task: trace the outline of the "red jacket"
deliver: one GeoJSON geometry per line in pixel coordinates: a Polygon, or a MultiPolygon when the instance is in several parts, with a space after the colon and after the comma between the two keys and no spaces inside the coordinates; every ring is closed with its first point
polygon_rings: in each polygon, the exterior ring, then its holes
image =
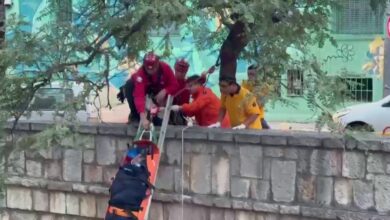
{"type": "Polygon", "coordinates": [[[132,81],[134,82],[134,86],[133,95],[135,106],[139,114],[145,112],[145,108],[146,96],[149,93],[155,94],[155,95],[163,89],[166,89],[169,95],[175,95],[178,88],[178,84],[173,72],[171,68],[167,63],[160,61],[160,65],[159,69],[157,73],[152,75],[148,75],[142,66],[136,73],[131,76],[132,81]]]}
{"type": "MultiPolygon", "coordinates": [[[[191,117],[194,116],[199,126],[208,126],[217,122],[218,120],[219,112],[221,105],[219,98],[213,93],[210,89],[203,86],[200,86],[197,92],[192,95],[193,101],[192,103],[182,105],[182,112],[186,115],[191,117]]],[[[229,127],[225,121],[223,127],[229,127]]]]}
{"type": "Polygon", "coordinates": [[[173,104],[176,105],[182,105],[187,103],[188,104],[190,100],[190,91],[187,89],[186,88],[187,85],[186,80],[181,79],[177,79],[178,85],[178,92],[180,92],[174,99],[173,104]]]}

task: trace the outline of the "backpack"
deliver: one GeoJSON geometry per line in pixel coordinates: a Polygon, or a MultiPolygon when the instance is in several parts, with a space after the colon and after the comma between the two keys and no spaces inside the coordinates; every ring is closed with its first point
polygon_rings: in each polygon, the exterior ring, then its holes
{"type": "Polygon", "coordinates": [[[149,178],[150,174],[147,167],[146,160],[148,149],[143,149],[135,147],[135,148],[127,150],[127,154],[118,170],[110,188],[110,196],[109,205],[111,206],[129,211],[129,213],[132,211],[138,211],[142,210],[141,205],[142,201],[148,196],[148,191],[154,188],[152,184],[149,182],[149,178]]]}

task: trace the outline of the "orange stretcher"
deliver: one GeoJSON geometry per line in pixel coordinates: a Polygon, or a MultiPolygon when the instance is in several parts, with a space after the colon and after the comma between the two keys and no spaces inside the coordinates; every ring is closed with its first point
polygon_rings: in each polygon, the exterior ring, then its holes
{"type": "MultiPolygon", "coordinates": [[[[148,130],[143,129],[141,124],[139,125],[137,133],[134,140],[133,145],[143,148],[149,148],[148,154],[146,158],[147,167],[150,174],[149,181],[152,185],[155,185],[160,161],[160,155],[163,150],[164,143],[170,114],[170,106],[172,105],[173,97],[169,95],[167,101],[167,106],[164,111],[163,121],[159,132],[158,139],[153,125],[150,126],[152,127],[148,130]],[[149,134],[149,138],[144,139],[145,134],[149,134]]],[[[137,220],[147,220],[149,213],[152,200],[153,189],[148,193],[148,196],[141,202],[141,211],[133,211],[129,213],[128,211],[110,206],[109,205],[107,209],[107,213],[115,214],[115,215],[123,217],[130,217],[137,218],[137,220]]],[[[150,116],[153,117],[153,115],[150,116]]]]}

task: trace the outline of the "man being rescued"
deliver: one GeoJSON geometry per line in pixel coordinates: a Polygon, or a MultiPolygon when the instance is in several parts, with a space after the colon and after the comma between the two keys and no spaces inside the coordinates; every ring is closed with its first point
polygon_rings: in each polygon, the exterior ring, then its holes
{"type": "Polygon", "coordinates": [[[261,113],[258,105],[255,96],[246,89],[241,87],[236,81],[236,79],[225,76],[220,78],[219,83],[221,94],[221,106],[219,114],[218,122],[209,126],[211,128],[221,127],[221,123],[227,112],[228,116],[229,114],[230,123],[233,129],[262,129],[260,118],[261,113]]]}
{"type": "MultiPolygon", "coordinates": [[[[172,111],[177,112],[181,111],[186,116],[190,117],[195,116],[196,123],[200,126],[208,126],[217,122],[219,114],[219,110],[221,106],[221,103],[218,97],[213,93],[211,89],[207,88],[203,85],[204,83],[205,74],[202,74],[202,76],[196,75],[189,77],[186,81],[187,85],[192,96],[193,101],[190,103],[185,103],[182,105],[173,105],[171,108],[172,111]]],[[[222,128],[229,128],[229,122],[228,117],[225,117],[222,123],[222,128]]]]}

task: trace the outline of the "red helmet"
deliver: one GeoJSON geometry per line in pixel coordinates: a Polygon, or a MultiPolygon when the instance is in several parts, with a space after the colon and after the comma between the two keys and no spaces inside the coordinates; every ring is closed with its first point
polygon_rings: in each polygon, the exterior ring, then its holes
{"type": "Polygon", "coordinates": [[[159,63],[159,57],[155,54],[152,52],[148,52],[144,57],[143,64],[145,68],[150,70],[155,68],[159,63]]]}
{"type": "Polygon", "coordinates": [[[187,72],[189,68],[189,64],[186,60],[182,58],[182,59],[177,60],[174,67],[176,71],[181,71],[179,72],[187,73],[187,72]]]}

